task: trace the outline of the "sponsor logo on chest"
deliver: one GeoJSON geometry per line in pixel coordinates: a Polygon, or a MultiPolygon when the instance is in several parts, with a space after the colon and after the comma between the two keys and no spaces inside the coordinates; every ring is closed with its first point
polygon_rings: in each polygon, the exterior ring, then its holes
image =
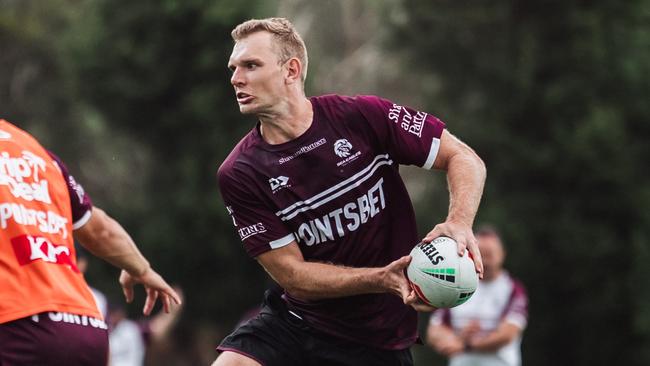
{"type": "Polygon", "coordinates": [[[386,204],[383,187],[383,178],[380,178],[368,191],[355,199],[340,206],[319,218],[315,218],[299,225],[295,236],[299,242],[303,242],[309,246],[343,238],[346,234],[357,231],[359,228],[386,208],[386,204]]]}
{"type": "Polygon", "coordinates": [[[11,194],[15,197],[29,201],[37,201],[49,204],[52,202],[49,194],[48,181],[39,176],[39,172],[46,172],[46,162],[40,157],[28,151],[23,151],[21,156],[17,157],[12,157],[8,152],[4,151],[0,154],[0,185],[6,186],[11,194]]]}
{"type": "Polygon", "coordinates": [[[338,157],[345,158],[337,162],[336,166],[339,167],[344,166],[359,158],[361,155],[361,151],[354,152],[352,144],[346,139],[338,139],[334,144],[334,152],[338,157]]]}
{"type": "Polygon", "coordinates": [[[304,146],[303,146],[290,155],[283,157],[278,160],[278,163],[281,165],[288,162],[301,155],[309,152],[323,145],[327,142],[326,138],[322,138],[312,143],[304,146]]]}
{"type": "Polygon", "coordinates": [[[69,234],[65,225],[69,222],[66,218],[52,211],[45,211],[28,208],[21,204],[6,202],[8,203],[0,203],[0,229],[7,229],[10,220],[13,220],[15,223],[26,226],[34,226],[44,233],[53,234],[60,234],[65,240],[69,234]]]}
{"type": "Polygon", "coordinates": [[[289,178],[285,176],[277,176],[279,177],[271,178],[268,180],[269,184],[273,194],[284,188],[292,187],[289,183],[289,178]]]}

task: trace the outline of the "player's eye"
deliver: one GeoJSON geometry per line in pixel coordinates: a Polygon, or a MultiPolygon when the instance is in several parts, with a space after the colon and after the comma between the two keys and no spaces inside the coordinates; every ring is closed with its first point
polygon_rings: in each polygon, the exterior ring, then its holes
{"type": "Polygon", "coordinates": [[[245,64],[246,68],[250,70],[254,70],[258,65],[256,63],[250,62],[245,64]]]}

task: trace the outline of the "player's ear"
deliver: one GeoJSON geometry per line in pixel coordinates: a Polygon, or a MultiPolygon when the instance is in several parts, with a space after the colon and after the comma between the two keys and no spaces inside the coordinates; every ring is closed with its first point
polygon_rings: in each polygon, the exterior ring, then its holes
{"type": "Polygon", "coordinates": [[[286,77],[285,79],[287,84],[292,84],[296,82],[301,82],[302,65],[300,61],[294,57],[285,62],[286,77]]]}

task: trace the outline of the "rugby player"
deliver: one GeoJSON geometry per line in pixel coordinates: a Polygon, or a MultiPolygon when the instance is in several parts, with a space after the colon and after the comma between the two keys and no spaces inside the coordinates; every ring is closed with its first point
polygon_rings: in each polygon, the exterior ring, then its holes
{"type": "Polygon", "coordinates": [[[267,291],[265,305],[260,313],[225,338],[217,348],[221,353],[213,365],[412,365],[410,347],[417,339],[417,311],[434,310],[419,301],[403,272],[410,262],[409,251],[421,240],[428,242],[443,234],[457,239],[459,254],[468,249],[473,256],[477,273],[482,273],[482,263],[472,226],[482,193],[486,173],[482,160],[468,147],[445,129],[445,124],[436,117],[378,97],[327,95],[307,98],[304,91],[308,62],[307,52],[303,41],[290,22],[282,18],[245,21],[233,30],[234,47],[228,63],[237,103],[242,114],[255,116],[259,122],[236,146],[220,167],[217,174],[220,191],[247,253],[258,261],[284,290],[281,294],[267,291]],[[424,238],[418,238],[413,207],[398,170],[399,163],[447,171],[451,203],[446,221],[435,226],[424,238]]]}

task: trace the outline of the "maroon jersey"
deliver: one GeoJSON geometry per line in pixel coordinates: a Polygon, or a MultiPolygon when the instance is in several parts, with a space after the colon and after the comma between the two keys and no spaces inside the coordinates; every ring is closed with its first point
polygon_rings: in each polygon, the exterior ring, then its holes
{"type": "Polygon", "coordinates": [[[77,183],[74,177],[69,172],[66,166],[60,158],[52,152],[48,151],[49,154],[57,164],[66,182],[70,198],[70,202],[72,210],[73,229],[77,229],[81,227],[90,219],[92,210],[92,202],[89,196],[85,191],[81,184],[77,183]]]}
{"type": "MultiPolygon", "coordinates": [[[[313,121],[307,131],[297,138],[286,143],[271,145],[264,141],[257,127],[242,139],[220,167],[218,173],[220,191],[246,250],[253,257],[297,241],[305,260],[355,267],[381,267],[409,253],[418,240],[414,212],[406,189],[398,171],[398,164],[414,165],[430,169],[436,157],[444,124],[433,116],[372,96],[351,97],[329,95],[310,98],[313,108],[313,121]]],[[[410,346],[417,338],[415,311],[394,294],[371,294],[320,300],[303,300],[284,294],[289,307],[321,331],[343,338],[386,349],[401,349],[410,346]]]]}

